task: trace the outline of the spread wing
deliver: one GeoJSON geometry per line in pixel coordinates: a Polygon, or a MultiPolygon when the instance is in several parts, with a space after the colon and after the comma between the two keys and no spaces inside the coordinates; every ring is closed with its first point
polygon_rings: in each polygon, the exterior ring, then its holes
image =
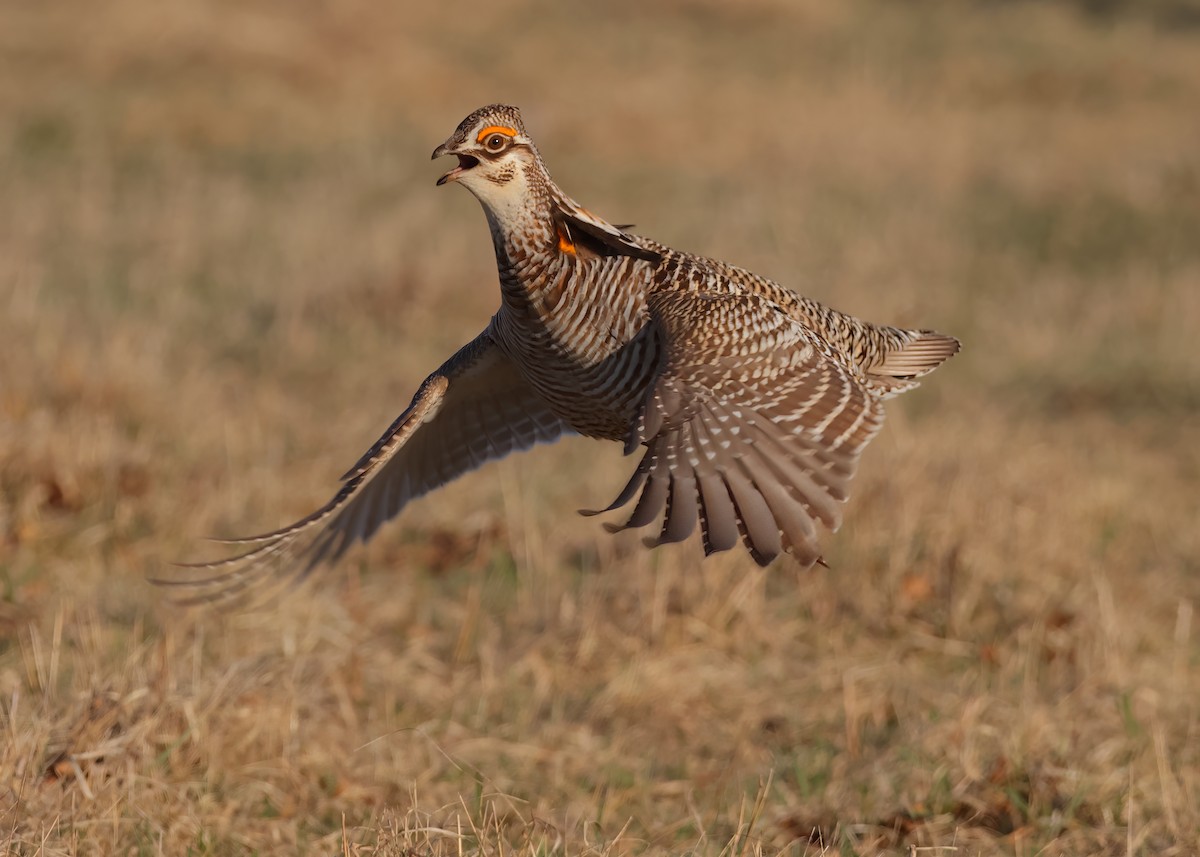
{"type": "Polygon", "coordinates": [[[706,553],[729,550],[740,538],[756,561],[764,566],[786,549],[807,565],[821,560],[816,521],[835,531],[841,521],[841,507],[862,450],[882,425],[883,407],[859,375],[836,358],[821,338],[769,301],[756,295],[658,292],[649,297],[651,315],[664,343],[664,363],[631,431],[627,453],[645,444],[643,458],[623,491],[605,511],[616,509],[639,497],[629,520],[611,531],[648,525],[662,515],[661,531],[650,546],[687,539],[700,521],[706,553]]]}
{"type": "Polygon", "coordinates": [[[160,584],[192,588],[186,602],[229,600],[275,573],[288,583],[298,583],[322,563],[335,561],[356,541],[369,539],[382,524],[397,515],[410,501],[490,461],[541,442],[551,442],[571,430],[553,415],[486,331],[454,355],[424,381],[409,406],[344,477],[342,487],[328,503],[292,525],[259,536],[221,541],[249,548],[242,553],[219,561],[180,566],[192,573],[178,579],[158,580],[160,584]]]}

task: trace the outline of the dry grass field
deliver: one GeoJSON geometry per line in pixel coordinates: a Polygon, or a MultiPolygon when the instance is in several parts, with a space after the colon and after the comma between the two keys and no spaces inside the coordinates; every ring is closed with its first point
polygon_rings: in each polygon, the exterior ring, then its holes
{"type": "Polygon", "coordinates": [[[1187,2],[1105,3],[668,2],[439,4],[348,0],[61,0],[0,5],[0,855],[849,854],[1198,855],[1200,840],[1200,12],[1187,2]],[[633,466],[617,446],[575,439],[491,466],[413,506],[368,547],[267,610],[183,610],[146,581],[175,560],[214,556],[203,536],[261,532],[308,512],[403,407],[426,372],[482,328],[498,301],[492,252],[479,205],[459,188],[435,188],[429,153],[473,107],[496,100],[518,104],[560,185],[596,212],[678,247],[731,260],[872,321],[938,328],[962,338],[965,351],[889,409],[889,423],[864,458],[844,529],[826,541],[830,569],[758,568],[743,554],[702,559],[695,541],[650,553],[569,511],[609,500],[633,466]]]}

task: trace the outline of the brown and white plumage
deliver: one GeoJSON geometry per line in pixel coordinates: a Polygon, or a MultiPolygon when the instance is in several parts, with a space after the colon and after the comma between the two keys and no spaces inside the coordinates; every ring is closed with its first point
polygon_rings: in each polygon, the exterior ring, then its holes
{"type": "Polygon", "coordinates": [[[239,541],[246,551],[228,559],[189,567],[196,573],[174,583],[192,586],[199,600],[236,596],[275,568],[296,579],[370,536],[410,501],[491,460],[570,433],[623,442],[627,453],[644,450],[635,472],[607,512],[637,500],[626,522],[610,530],[660,523],[654,545],[685,540],[700,526],[706,552],[728,550],[740,541],[763,566],[786,550],[807,566],[821,559],[817,523],[836,531],[859,456],[883,423],[883,400],[910,388],[959,349],[958,341],[942,334],[872,325],[819,304],[738,267],[673,250],[612,225],[571,200],[553,183],[515,108],[494,104],[472,113],[433,155],[457,155],[460,164],[438,181],[464,184],[482,203],[494,241],[502,303],[485,331],[427,378],[409,407],[347,474],[341,490],[322,508],[287,528],[239,541]]]}

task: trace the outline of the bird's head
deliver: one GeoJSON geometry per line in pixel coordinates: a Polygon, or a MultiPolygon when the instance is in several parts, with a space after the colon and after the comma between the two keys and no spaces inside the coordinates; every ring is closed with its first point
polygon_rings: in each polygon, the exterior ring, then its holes
{"type": "Polygon", "coordinates": [[[433,151],[433,158],[451,155],[458,157],[458,165],[440,178],[437,185],[458,182],[472,192],[488,209],[499,210],[519,205],[527,200],[532,178],[543,169],[535,147],[525,131],[518,108],[496,104],[478,109],[461,122],[453,134],[433,151]]]}

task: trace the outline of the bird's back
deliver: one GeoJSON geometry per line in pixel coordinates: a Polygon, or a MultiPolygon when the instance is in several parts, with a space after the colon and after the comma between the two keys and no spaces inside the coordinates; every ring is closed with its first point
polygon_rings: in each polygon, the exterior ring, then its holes
{"type": "MultiPolygon", "coordinates": [[[[828,345],[828,355],[858,376],[871,394],[884,398],[914,387],[918,376],[926,374],[958,350],[957,340],[931,331],[911,330],[871,324],[807,298],[767,278],[729,263],[680,251],[638,235],[629,238],[658,258],[653,262],[620,255],[599,255],[578,249],[555,260],[551,249],[541,264],[529,265],[519,286],[525,294],[539,296],[517,311],[507,302],[495,319],[498,339],[556,411],[582,434],[620,440],[660,368],[661,348],[650,329],[649,297],[657,291],[716,296],[748,295],[761,298],[828,345]]],[[[751,331],[730,329],[727,334],[745,338],[751,331]]],[[[721,336],[719,324],[710,335],[721,336]]]]}

